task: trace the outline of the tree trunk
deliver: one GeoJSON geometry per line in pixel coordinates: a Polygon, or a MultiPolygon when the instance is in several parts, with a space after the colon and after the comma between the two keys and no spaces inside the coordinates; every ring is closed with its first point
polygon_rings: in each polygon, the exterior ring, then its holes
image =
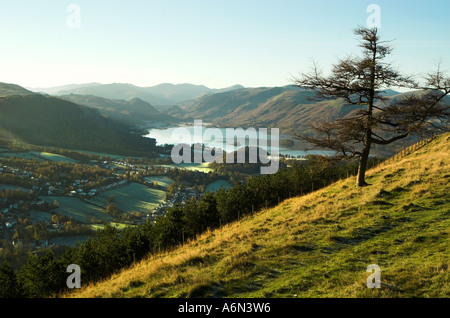
{"type": "Polygon", "coordinates": [[[365,178],[366,169],[367,167],[368,155],[361,155],[360,158],[358,172],[356,186],[359,187],[363,187],[368,185],[368,183],[366,183],[365,178]]]}
{"type": "Polygon", "coordinates": [[[373,107],[375,99],[375,69],[376,63],[377,46],[375,42],[372,51],[372,61],[370,79],[370,91],[368,103],[368,111],[366,121],[366,129],[365,133],[364,144],[362,152],[360,156],[356,187],[364,187],[370,184],[365,182],[365,177],[367,166],[368,160],[371,149],[372,135],[372,131],[373,123],[372,121],[373,107]]]}
{"type": "MultiPolygon", "coordinates": [[[[359,158],[359,163],[357,179],[356,184],[357,187],[363,187],[369,185],[365,180],[365,175],[366,173],[368,160],[371,148],[370,136],[369,138],[368,136],[365,143],[364,148],[359,158]]],[[[368,134],[371,134],[370,130],[368,134]]]]}

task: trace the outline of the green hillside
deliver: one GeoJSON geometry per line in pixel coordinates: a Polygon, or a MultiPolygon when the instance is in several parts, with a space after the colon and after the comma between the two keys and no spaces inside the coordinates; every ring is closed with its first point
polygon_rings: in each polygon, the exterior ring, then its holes
{"type": "Polygon", "coordinates": [[[18,85],[14,84],[4,83],[0,83],[0,97],[3,97],[13,95],[29,95],[34,94],[34,93],[18,85]]]}
{"type": "Polygon", "coordinates": [[[63,95],[58,97],[68,100],[81,105],[92,107],[98,109],[101,114],[109,118],[123,122],[129,125],[141,125],[148,121],[158,122],[162,121],[167,122],[176,122],[177,120],[170,115],[161,113],[150,104],[138,98],[134,98],[128,101],[122,100],[108,99],[91,95],[81,95],[72,94],[68,95],[63,95]]]}
{"type": "Polygon", "coordinates": [[[12,96],[0,97],[0,138],[11,139],[21,143],[66,148],[126,155],[150,155],[155,148],[155,140],[138,136],[130,133],[125,126],[104,117],[95,109],[78,105],[68,101],[54,97],[33,94],[21,96],[17,95],[12,96]]]}
{"type": "Polygon", "coordinates": [[[353,178],[340,181],[328,187],[305,196],[288,199],[275,207],[264,210],[214,231],[210,231],[172,251],[152,256],[100,283],[87,286],[66,296],[80,297],[303,297],[448,297],[450,293],[450,276],[448,268],[450,257],[450,200],[448,189],[450,178],[450,134],[445,134],[407,155],[374,168],[368,172],[367,180],[371,185],[364,188],[355,188],[353,178]],[[370,264],[379,264],[381,271],[381,289],[369,289],[366,284],[369,274],[365,271],[370,264]]]}

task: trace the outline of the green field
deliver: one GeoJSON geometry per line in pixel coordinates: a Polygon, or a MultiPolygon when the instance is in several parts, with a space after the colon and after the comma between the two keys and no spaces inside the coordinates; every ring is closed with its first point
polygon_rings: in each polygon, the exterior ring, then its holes
{"type": "Polygon", "coordinates": [[[135,183],[130,184],[114,190],[107,191],[98,195],[91,199],[92,202],[106,207],[108,203],[108,199],[111,195],[115,197],[114,204],[121,210],[125,212],[141,212],[139,211],[147,212],[152,210],[166,199],[166,192],[160,190],[148,188],[147,186],[135,183]]]}
{"type": "Polygon", "coordinates": [[[121,159],[125,157],[123,156],[117,155],[105,153],[94,152],[90,151],[80,150],[72,150],[80,153],[89,154],[90,154],[102,157],[108,157],[114,159],[121,159]]]}
{"type": "Polygon", "coordinates": [[[180,163],[180,164],[160,165],[160,166],[168,168],[173,168],[184,169],[194,171],[199,170],[197,171],[208,173],[214,170],[210,168],[209,167],[209,163],[200,163],[202,164],[194,163],[180,163]]]}
{"type": "Polygon", "coordinates": [[[2,157],[15,157],[24,159],[29,160],[36,160],[40,161],[49,160],[56,162],[65,162],[76,163],[77,161],[73,159],[61,155],[45,152],[35,152],[31,151],[29,152],[22,152],[12,153],[8,152],[4,153],[0,153],[1,158],[2,157]]]}
{"type": "Polygon", "coordinates": [[[45,159],[43,157],[39,156],[34,153],[30,152],[18,152],[10,153],[12,152],[8,152],[4,153],[0,153],[0,157],[10,158],[14,157],[29,160],[33,160],[44,161],[45,159]]]}
{"type": "Polygon", "coordinates": [[[80,222],[91,223],[93,218],[105,221],[111,221],[112,217],[106,214],[103,208],[98,207],[94,205],[86,203],[77,198],[66,197],[48,196],[44,196],[39,198],[51,203],[55,200],[59,202],[59,207],[55,211],[59,212],[68,217],[71,217],[80,222]]]}
{"type": "MultiPolygon", "coordinates": [[[[112,226],[120,230],[124,229],[128,227],[135,227],[135,225],[132,225],[124,223],[115,222],[111,222],[107,224],[111,226],[112,226]]],[[[93,224],[92,226],[91,224],[91,229],[96,231],[104,229],[105,225],[106,224],[93,224]]]]}
{"type": "Polygon", "coordinates": [[[209,191],[214,192],[222,188],[226,190],[231,188],[232,186],[230,183],[224,180],[218,180],[211,183],[206,186],[204,192],[205,192],[209,191]]]}
{"type": "Polygon", "coordinates": [[[0,191],[5,190],[15,190],[19,189],[23,191],[24,192],[29,192],[32,190],[26,188],[14,185],[12,185],[0,184],[0,191]]]}
{"type": "Polygon", "coordinates": [[[159,186],[161,186],[166,189],[175,181],[166,176],[152,176],[150,177],[145,177],[144,180],[152,183],[156,181],[159,186]]]}
{"type": "Polygon", "coordinates": [[[32,152],[32,154],[34,154],[43,158],[46,159],[56,162],[63,162],[76,163],[77,161],[73,159],[61,155],[45,152],[32,152]]]}

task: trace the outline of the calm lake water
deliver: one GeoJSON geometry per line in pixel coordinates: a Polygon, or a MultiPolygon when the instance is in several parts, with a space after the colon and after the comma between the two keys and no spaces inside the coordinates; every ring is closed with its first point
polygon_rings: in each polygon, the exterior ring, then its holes
{"type": "MultiPolygon", "coordinates": [[[[209,147],[213,147],[223,149],[230,153],[245,145],[237,144],[237,145],[233,142],[227,142],[227,128],[214,128],[216,131],[210,130],[205,134],[207,128],[204,123],[200,134],[200,127],[197,127],[197,132],[194,125],[163,128],[150,128],[147,135],[145,137],[155,138],[158,145],[168,144],[173,145],[180,143],[186,143],[190,144],[197,143],[202,143],[209,147]]],[[[257,139],[246,137],[246,146],[250,142],[254,145],[258,145],[262,148],[270,152],[270,129],[268,129],[269,134],[268,135],[256,128],[256,133],[257,139]],[[268,147],[265,146],[258,143],[258,140],[267,140],[268,147]]],[[[286,148],[279,146],[279,153],[283,155],[298,156],[304,156],[308,154],[332,154],[335,152],[329,151],[311,150],[307,152],[303,150],[286,148]]],[[[279,140],[286,139],[294,139],[293,135],[284,134],[280,134],[279,140]]]]}

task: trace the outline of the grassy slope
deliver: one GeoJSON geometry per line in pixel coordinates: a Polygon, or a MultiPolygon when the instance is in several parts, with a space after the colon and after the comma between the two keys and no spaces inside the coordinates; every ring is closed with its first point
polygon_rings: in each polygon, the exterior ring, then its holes
{"type": "Polygon", "coordinates": [[[391,164],[375,168],[368,173],[368,180],[372,185],[363,189],[355,188],[353,179],[343,180],[329,187],[306,196],[286,200],[276,207],[268,209],[218,230],[206,233],[197,239],[171,252],[151,257],[101,283],[85,287],[70,296],[83,297],[271,297],[448,297],[450,293],[448,265],[449,257],[450,203],[448,189],[450,174],[450,135],[447,134],[409,155],[391,164]],[[367,276],[366,269],[369,264],[378,264],[381,268],[381,289],[369,289],[366,285],[367,276]]]}
{"type": "Polygon", "coordinates": [[[0,137],[7,139],[12,139],[20,143],[72,149],[82,149],[90,151],[113,153],[121,155],[138,156],[148,154],[154,149],[154,140],[138,136],[130,133],[125,125],[103,117],[96,109],[75,104],[66,100],[37,94],[32,95],[0,97],[0,137]]]}
{"type": "Polygon", "coordinates": [[[34,94],[34,93],[18,85],[14,84],[0,82],[0,97],[8,96],[13,95],[30,95],[34,94]]]}

